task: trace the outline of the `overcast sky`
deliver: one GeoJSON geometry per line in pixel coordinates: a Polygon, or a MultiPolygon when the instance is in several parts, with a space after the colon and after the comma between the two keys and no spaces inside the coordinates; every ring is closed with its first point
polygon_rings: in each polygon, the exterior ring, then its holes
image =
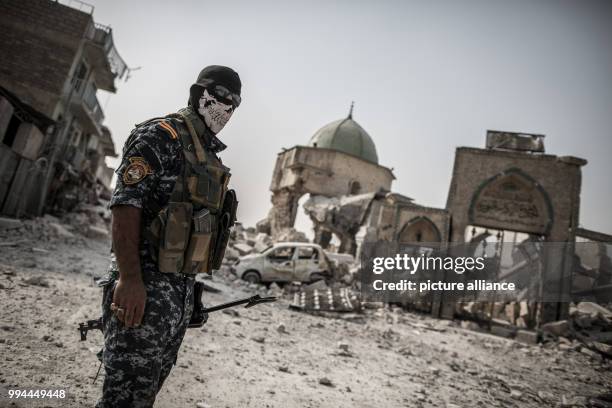
{"type": "Polygon", "coordinates": [[[269,186],[276,155],[282,148],[306,143],[319,127],[346,116],[351,100],[355,101],[354,119],[373,137],[381,164],[395,169],[394,190],[424,205],[445,207],[456,146],[484,147],[486,129],[544,133],[547,154],[578,156],[589,160],[583,171],[580,223],[584,227],[612,233],[612,44],[612,1],[495,0],[401,1],[139,1],[93,0],[95,22],[112,26],[117,49],[131,67],[142,67],[125,83],[119,81],[117,95],[100,96],[116,144],[119,150],[135,123],[175,111],[186,104],[188,89],[202,67],[211,64],[231,65],[243,80],[243,103],[219,137],[230,147],[221,156],[233,171],[232,183],[240,195],[239,219],[249,226],[265,216],[270,206],[269,186]]]}

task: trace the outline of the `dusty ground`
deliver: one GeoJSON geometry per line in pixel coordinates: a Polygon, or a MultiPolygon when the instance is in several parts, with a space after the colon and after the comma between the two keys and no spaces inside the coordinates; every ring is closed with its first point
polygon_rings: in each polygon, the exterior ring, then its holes
{"type": "MultiPolygon", "coordinates": [[[[609,364],[577,351],[527,345],[482,333],[462,329],[458,324],[394,310],[371,310],[355,319],[317,317],[289,310],[287,300],[274,304],[211,314],[209,322],[204,328],[189,330],[176,366],[158,398],[158,407],[515,407],[580,406],[586,397],[612,389],[612,377],[609,364]],[[277,330],[282,323],[287,331],[277,330]]],[[[76,322],[98,317],[101,292],[91,279],[106,269],[108,245],[105,241],[42,234],[34,228],[0,232],[0,391],[0,406],[27,407],[31,406],[76,407],[92,406],[100,393],[101,378],[92,384],[98,365],[95,354],[102,345],[101,332],[91,333],[86,342],[79,342],[76,322]],[[14,388],[66,389],[67,398],[63,400],[14,401],[6,399],[7,389],[14,388]]],[[[222,289],[220,294],[205,293],[207,304],[215,304],[249,294],[254,290],[215,278],[210,284],[222,289]]]]}

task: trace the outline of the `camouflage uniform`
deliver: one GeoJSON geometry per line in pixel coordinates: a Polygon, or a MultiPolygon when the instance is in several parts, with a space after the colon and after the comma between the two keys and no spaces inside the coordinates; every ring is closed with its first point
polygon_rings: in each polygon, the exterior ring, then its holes
{"type": "MultiPolygon", "coordinates": [[[[181,142],[176,135],[180,127],[185,125],[181,118],[168,118],[154,119],[137,126],[124,146],[122,163],[116,172],[117,182],[110,206],[125,205],[142,208],[140,251],[141,268],[147,295],[144,317],[140,327],[125,328],[110,310],[118,268],[113,254],[108,278],[105,283],[102,303],[105,344],[102,355],[106,373],[101,400],[97,404],[97,408],[116,407],[151,407],[158,392],[173,366],[193,310],[193,288],[195,279],[192,275],[161,273],[151,253],[152,249],[143,232],[155,217],[158,211],[167,204],[185,159],[181,142]]],[[[210,133],[204,132],[201,139],[208,150],[217,153],[226,146],[210,133]]],[[[205,129],[202,123],[200,129],[205,129]]]]}

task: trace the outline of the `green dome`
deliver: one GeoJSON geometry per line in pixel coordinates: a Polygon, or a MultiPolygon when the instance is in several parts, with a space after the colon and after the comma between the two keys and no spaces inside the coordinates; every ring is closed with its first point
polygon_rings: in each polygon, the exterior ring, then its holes
{"type": "Polygon", "coordinates": [[[357,122],[352,119],[352,115],[349,113],[349,117],[332,122],[324,126],[315,133],[310,140],[309,146],[332,149],[356,156],[365,160],[378,164],[378,159],[375,144],[368,134],[357,122]]]}

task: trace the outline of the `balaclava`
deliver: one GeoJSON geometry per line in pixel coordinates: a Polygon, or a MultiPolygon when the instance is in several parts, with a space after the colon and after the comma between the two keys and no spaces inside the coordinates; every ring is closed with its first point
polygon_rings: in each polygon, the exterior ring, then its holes
{"type": "Polygon", "coordinates": [[[190,94],[189,103],[202,118],[207,127],[213,134],[217,134],[226,124],[240,102],[241,82],[237,73],[230,68],[216,65],[212,65],[205,68],[201,71],[196,82],[190,89],[190,94]]]}

